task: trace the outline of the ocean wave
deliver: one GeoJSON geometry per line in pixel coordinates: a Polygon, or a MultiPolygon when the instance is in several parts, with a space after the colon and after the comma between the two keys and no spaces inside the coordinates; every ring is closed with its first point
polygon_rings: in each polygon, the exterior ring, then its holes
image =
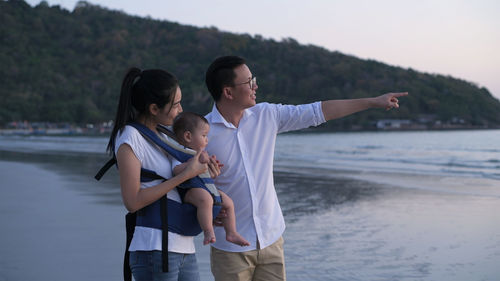
{"type": "Polygon", "coordinates": [[[376,145],[366,145],[362,146],[356,146],[356,148],[360,149],[375,150],[379,149],[383,149],[385,148],[384,146],[376,145]]]}
{"type": "Polygon", "coordinates": [[[441,159],[437,158],[429,159],[394,158],[380,157],[346,157],[346,155],[333,157],[329,157],[316,155],[309,155],[302,157],[295,155],[281,155],[275,158],[275,162],[277,166],[284,164],[296,166],[297,170],[307,167],[315,167],[323,169],[332,169],[330,170],[344,169],[363,172],[368,171],[386,171],[406,173],[421,174],[440,175],[444,176],[448,175],[464,177],[498,178],[494,175],[498,170],[498,166],[491,162],[476,160],[461,160],[458,163],[457,159],[441,159]]]}

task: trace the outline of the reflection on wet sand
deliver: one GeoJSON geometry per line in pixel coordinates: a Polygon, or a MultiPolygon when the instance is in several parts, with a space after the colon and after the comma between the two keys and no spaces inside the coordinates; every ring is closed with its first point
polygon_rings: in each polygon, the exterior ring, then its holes
{"type": "Polygon", "coordinates": [[[307,176],[303,173],[279,172],[275,172],[275,184],[281,207],[287,222],[293,222],[302,216],[312,214],[318,212],[324,212],[341,204],[350,202],[353,203],[359,200],[371,200],[387,191],[382,186],[368,182],[350,179],[324,175],[316,177],[312,176],[307,176]]]}

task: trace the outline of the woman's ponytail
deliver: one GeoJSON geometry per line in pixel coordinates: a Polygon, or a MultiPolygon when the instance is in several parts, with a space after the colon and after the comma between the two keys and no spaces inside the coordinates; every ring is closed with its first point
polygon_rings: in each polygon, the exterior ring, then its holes
{"type": "Polygon", "coordinates": [[[108,144],[107,149],[108,153],[114,155],[115,140],[118,132],[122,130],[128,122],[135,120],[136,116],[136,112],[132,105],[132,100],[133,88],[136,78],[140,76],[142,72],[140,69],[134,67],[129,69],[122,82],[121,91],[117,110],[113,128],[108,144]]]}

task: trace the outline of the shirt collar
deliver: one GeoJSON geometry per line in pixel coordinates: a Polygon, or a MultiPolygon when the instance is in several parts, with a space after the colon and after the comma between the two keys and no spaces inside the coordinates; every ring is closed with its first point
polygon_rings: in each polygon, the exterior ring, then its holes
{"type": "MultiPolygon", "coordinates": [[[[212,123],[219,123],[223,124],[227,127],[236,129],[236,127],[231,123],[225,120],[225,119],[222,115],[218,110],[215,103],[214,102],[213,108],[211,114],[212,114],[212,118],[211,119],[212,123]]],[[[253,113],[251,110],[247,109],[245,109],[241,120],[240,121],[240,122],[245,119],[252,115],[253,113]]]]}

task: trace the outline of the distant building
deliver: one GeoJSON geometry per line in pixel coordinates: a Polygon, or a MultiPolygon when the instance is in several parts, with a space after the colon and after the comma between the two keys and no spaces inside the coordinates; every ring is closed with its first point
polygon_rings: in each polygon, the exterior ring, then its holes
{"type": "Polygon", "coordinates": [[[416,120],[418,124],[431,124],[435,123],[437,119],[437,115],[435,114],[419,114],[416,120]]]}
{"type": "Polygon", "coordinates": [[[401,129],[410,128],[412,124],[413,123],[409,120],[391,119],[383,119],[377,121],[376,126],[377,129],[388,130],[395,129],[393,130],[401,129]]]}

